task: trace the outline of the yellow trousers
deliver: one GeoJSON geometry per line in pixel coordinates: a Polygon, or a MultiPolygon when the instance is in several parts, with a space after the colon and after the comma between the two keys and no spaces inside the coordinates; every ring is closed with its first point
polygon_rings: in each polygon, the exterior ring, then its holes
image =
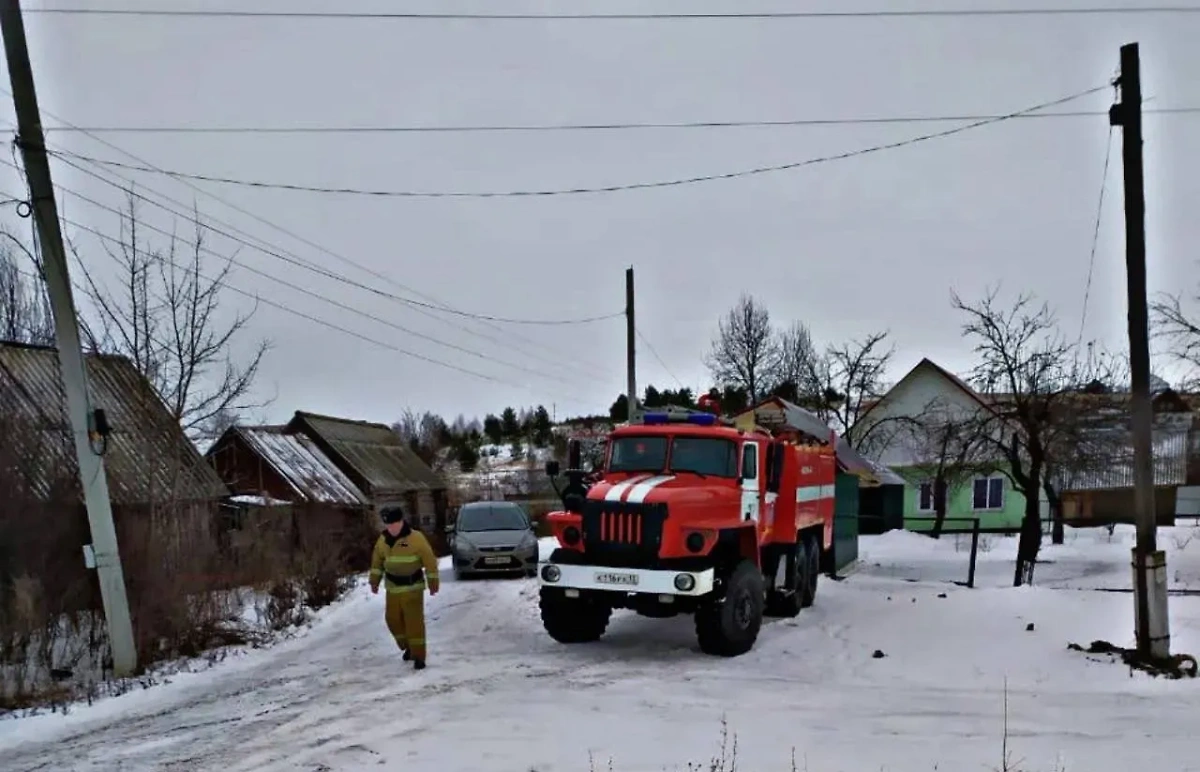
{"type": "Polygon", "coordinates": [[[403,591],[397,591],[390,588],[386,598],[385,618],[389,630],[400,649],[408,651],[414,660],[426,660],[426,648],[424,610],[424,588],[419,586],[412,588],[407,588],[403,591]]]}

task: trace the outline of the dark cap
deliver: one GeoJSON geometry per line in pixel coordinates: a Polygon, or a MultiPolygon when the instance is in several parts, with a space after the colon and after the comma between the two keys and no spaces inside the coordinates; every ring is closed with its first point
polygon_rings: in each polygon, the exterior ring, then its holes
{"type": "Polygon", "coordinates": [[[396,504],[390,504],[382,507],[379,512],[381,520],[385,524],[390,524],[399,522],[405,519],[405,513],[402,507],[396,504]]]}

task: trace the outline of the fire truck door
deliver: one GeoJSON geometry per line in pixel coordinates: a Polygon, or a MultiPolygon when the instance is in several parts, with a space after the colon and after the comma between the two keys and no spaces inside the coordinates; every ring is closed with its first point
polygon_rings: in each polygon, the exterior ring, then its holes
{"type": "Polygon", "coordinates": [[[753,520],[757,522],[760,516],[761,498],[759,479],[760,474],[757,443],[748,442],[743,445],[741,471],[741,517],[743,521],[753,520]]]}

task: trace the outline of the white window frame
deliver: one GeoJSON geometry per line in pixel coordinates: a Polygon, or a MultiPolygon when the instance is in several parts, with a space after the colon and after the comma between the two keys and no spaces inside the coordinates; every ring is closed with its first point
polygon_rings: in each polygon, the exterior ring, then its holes
{"type": "Polygon", "coordinates": [[[979,512],[991,512],[1003,510],[1005,505],[1006,495],[1006,489],[1004,483],[1004,477],[999,475],[993,475],[989,476],[979,476],[974,479],[972,485],[972,511],[979,512]],[[977,487],[980,482],[986,483],[985,494],[985,506],[981,507],[976,505],[976,493],[977,487]],[[993,506],[991,500],[992,481],[999,481],[999,502],[993,506]]]}
{"type": "Polygon", "coordinates": [[[928,480],[918,483],[916,492],[917,498],[917,512],[928,513],[935,511],[935,502],[934,491],[935,485],[933,480],[928,480]],[[928,488],[929,494],[929,507],[922,506],[923,492],[925,488],[928,488]]]}

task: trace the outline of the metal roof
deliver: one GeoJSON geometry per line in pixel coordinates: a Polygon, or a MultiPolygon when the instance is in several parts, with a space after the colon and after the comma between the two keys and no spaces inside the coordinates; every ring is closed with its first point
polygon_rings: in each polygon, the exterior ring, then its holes
{"type": "MultiPolygon", "coordinates": [[[[1180,486],[1186,484],[1188,457],[1189,433],[1186,429],[1154,430],[1152,447],[1155,486],[1180,486]]],[[[1113,456],[1099,468],[1070,473],[1062,487],[1064,492],[1133,488],[1133,446],[1124,444],[1119,446],[1113,456]]]]}
{"type": "Polygon", "coordinates": [[[363,505],[369,503],[366,497],[342,471],[306,435],[285,433],[283,427],[266,426],[262,427],[235,427],[231,429],[264,461],[274,468],[300,497],[315,503],[363,505]]]}
{"type": "Polygon", "coordinates": [[[288,425],[288,431],[308,434],[339,457],[341,462],[350,467],[366,484],[370,497],[424,490],[444,490],[447,484],[387,425],[319,415],[298,411],[288,425]]]}
{"type": "MultiPolygon", "coordinates": [[[[116,504],[217,499],[229,493],[227,487],[194,447],[149,383],[127,358],[107,355],[90,355],[85,358],[92,406],[103,409],[112,430],[104,457],[111,499],[116,504]]],[[[49,495],[49,490],[69,479],[73,490],[78,491],[78,469],[60,376],[57,349],[0,342],[0,420],[32,430],[41,442],[40,479],[32,484],[39,495],[49,495]]]]}

